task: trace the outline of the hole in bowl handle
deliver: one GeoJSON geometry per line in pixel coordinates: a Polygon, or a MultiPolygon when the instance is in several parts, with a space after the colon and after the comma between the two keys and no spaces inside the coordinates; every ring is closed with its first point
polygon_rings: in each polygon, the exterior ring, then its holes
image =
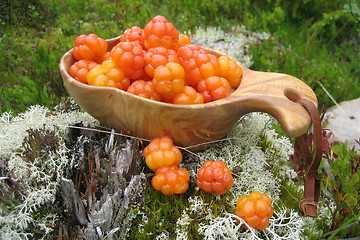
{"type": "Polygon", "coordinates": [[[321,190],[320,180],[316,179],[318,172],[318,168],[322,158],[322,131],[320,114],[316,106],[310,101],[306,99],[300,99],[296,101],[296,102],[302,105],[309,113],[312,121],[313,129],[313,140],[314,153],[311,152],[311,141],[309,146],[306,141],[305,138],[306,133],[300,136],[295,139],[295,146],[299,149],[302,156],[301,157],[306,160],[305,166],[306,166],[304,189],[303,199],[299,203],[299,208],[302,213],[306,216],[315,217],[317,216],[317,205],[320,198],[320,194],[321,190]]]}

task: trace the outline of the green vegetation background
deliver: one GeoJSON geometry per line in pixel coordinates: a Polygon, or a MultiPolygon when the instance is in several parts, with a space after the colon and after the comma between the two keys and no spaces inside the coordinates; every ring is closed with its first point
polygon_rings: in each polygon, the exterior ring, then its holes
{"type": "Polygon", "coordinates": [[[0,2],[0,81],[1,93],[0,100],[1,112],[8,111],[15,113],[22,112],[30,105],[37,104],[48,106],[56,105],[62,97],[68,96],[66,89],[64,89],[58,66],[61,56],[72,47],[76,37],[81,34],[95,33],[105,39],[119,36],[125,29],[135,25],[142,27],[154,16],[160,14],[168,18],[181,33],[198,27],[215,26],[226,30],[235,25],[243,25],[249,30],[257,32],[269,32],[273,38],[252,49],[254,56],[252,69],[286,73],[298,77],[311,86],[319,98],[319,102],[327,107],[334,105],[324,88],[339,102],[360,97],[360,47],[360,12],[356,0],[297,0],[291,1],[281,0],[273,1],[227,0],[179,0],[175,1],[153,0],[146,1],[134,0],[112,1],[104,0],[28,0],[6,0],[0,2]]]}

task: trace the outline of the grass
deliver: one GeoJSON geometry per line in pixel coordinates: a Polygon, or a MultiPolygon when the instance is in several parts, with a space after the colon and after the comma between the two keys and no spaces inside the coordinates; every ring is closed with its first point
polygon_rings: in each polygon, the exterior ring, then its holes
{"type": "Polygon", "coordinates": [[[226,30],[235,25],[244,25],[250,30],[260,32],[265,31],[271,33],[273,38],[254,48],[254,70],[282,72],[293,75],[301,79],[314,89],[321,103],[328,107],[334,104],[319,84],[320,82],[338,102],[358,98],[360,92],[359,75],[359,42],[358,37],[360,27],[355,12],[345,13],[344,7],[349,1],[334,1],[330,3],[323,1],[295,1],[294,5],[283,1],[270,2],[252,1],[194,1],[183,0],[169,3],[165,1],[110,1],[98,0],[89,2],[84,0],[78,1],[71,0],[29,1],[16,0],[3,2],[0,6],[0,11],[4,13],[1,18],[0,73],[3,78],[0,84],[2,94],[0,98],[1,111],[23,112],[30,105],[37,104],[52,106],[58,103],[62,97],[69,96],[63,85],[57,66],[63,53],[70,49],[76,36],[93,32],[104,38],[110,38],[120,35],[122,31],[134,25],[142,27],[155,15],[161,14],[167,17],[177,28],[181,32],[193,30],[197,27],[216,26],[226,30]]]}

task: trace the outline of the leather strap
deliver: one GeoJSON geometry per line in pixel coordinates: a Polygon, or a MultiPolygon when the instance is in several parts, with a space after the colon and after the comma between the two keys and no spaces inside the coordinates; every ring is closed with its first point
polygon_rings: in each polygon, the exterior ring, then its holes
{"type": "Polygon", "coordinates": [[[306,99],[301,99],[297,101],[297,102],[306,108],[309,113],[312,120],[314,137],[313,140],[314,154],[313,154],[306,143],[305,138],[305,134],[296,138],[295,142],[300,150],[302,156],[306,161],[306,167],[304,189],[303,199],[299,203],[299,208],[302,213],[306,216],[315,217],[317,216],[317,205],[319,201],[320,197],[321,188],[320,181],[316,178],[318,174],[318,168],[322,158],[322,131],[320,114],[316,106],[310,101],[306,99]]]}

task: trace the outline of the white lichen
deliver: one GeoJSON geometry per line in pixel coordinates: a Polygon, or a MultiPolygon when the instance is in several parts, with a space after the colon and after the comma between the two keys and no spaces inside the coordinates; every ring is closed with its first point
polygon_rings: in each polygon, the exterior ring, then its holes
{"type": "Polygon", "coordinates": [[[257,230],[250,227],[244,220],[233,214],[229,213],[224,213],[223,216],[219,216],[210,220],[209,224],[201,223],[198,232],[203,235],[205,240],[226,239],[232,240],[239,239],[247,239],[251,240],[270,239],[279,240],[292,239],[296,240],[305,238],[302,236],[304,223],[302,219],[295,211],[283,209],[274,214],[274,215],[270,220],[270,226],[263,230],[257,230]],[[244,227],[248,228],[246,231],[244,227]]]}
{"type": "Polygon", "coordinates": [[[161,234],[157,235],[155,239],[158,240],[160,240],[169,239],[169,235],[168,232],[162,232],[161,234]]]}
{"type": "Polygon", "coordinates": [[[196,195],[197,196],[191,196],[188,198],[190,214],[205,214],[206,212],[207,207],[208,203],[204,203],[200,196],[196,195]]]}
{"type": "Polygon", "coordinates": [[[181,217],[177,220],[176,225],[176,240],[187,240],[188,238],[188,228],[192,220],[189,216],[185,210],[182,213],[181,217]]]}
{"type": "MultiPolygon", "coordinates": [[[[277,121],[268,114],[258,113],[251,113],[242,117],[225,139],[213,146],[196,153],[193,157],[198,159],[198,163],[192,163],[193,168],[189,170],[192,182],[196,179],[197,171],[205,160],[217,160],[224,161],[233,173],[234,179],[234,186],[223,196],[214,196],[214,202],[206,202],[199,194],[200,189],[195,189],[194,194],[188,198],[189,207],[183,211],[176,223],[176,239],[181,240],[188,239],[188,232],[193,216],[201,216],[203,221],[198,224],[198,232],[206,239],[305,239],[304,230],[318,234],[320,230],[313,226],[318,220],[330,225],[332,217],[329,208],[334,207],[334,203],[330,202],[328,206],[324,204],[319,206],[319,215],[317,220],[300,216],[295,210],[284,207],[280,201],[280,195],[284,189],[281,185],[282,180],[302,193],[303,185],[295,184],[298,179],[296,172],[288,166],[289,157],[293,152],[293,147],[290,139],[278,135],[271,126],[277,121]],[[249,194],[256,190],[271,196],[274,205],[279,206],[271,219],[269,227],[262,231],[255,230],[248,226],[244,220],[234,215],[237,200],[240,196],[249,194]],[[229,207],[216,214],[212,212],[211,204],[219,202],[226,200],[229,207]],[[248,227],[247,231],[243,226],[248,227]]],[[[0,116],[0,160],[2,164],[6,163],[11,174],[11,178],[19,184],[18,188],[22,198],[10,208],[0,208],[0,239],[30,239],[33,235],[27,231],[30,226],[34,226],[44,232],[45,236],[54,230],[46,226],[56,223],[57,217],[55,213],[49,213],[41,219],[34,219],[32,213],[43,206],[53,204],[59,181],[64,172],[74,164],[74,160],[65,144],[65,132],[67,125],[80,120],[95,127],[99,123],[89,115],[79,110],[53,113],[49,109],[38,106],[33,106],[23,113],[13,117],[9,113],[5,113],[0,116]],[[26,161],[20,156],[22,151],[22,144],[30,129],[43,129],[54,130],[59,144],[56,151],[49,153],[45,159],[36,158],[32,161],[26,161]]],[[[143,232],[148,220],[145,212],[142,216],[143,223],[139,225],[139,231],[143,232]]],[[[170,237],[170,233],[164,230],[156,239],[166,239],[170,237]]],[[[8,178],[1,177],[0,184],[8,178]]],[[[144,234],[153,236],[155,234],[150,232],[144,234]]],[[[157,223],[161,226],[164,218],[157,223]]]]}
{"type": "Polygon", "coordinates": [[[56,221],[57,217],[54,213],[43,217],[40,219],[34,219],[32,213],[42,207],[47,205],[51,205],[55,200],[55,196],[61,177],[73,163],[73,158],[69,156],[69,150],[64,143],[65,130],[70,123],[81,120],[94,125],[99,123],[88,114],[81,111],[63,112],[53,113],[47,107],[35,106],[31,106],[27,111],[14,117],[9,113],[5,112],[0,117],[0,162],[7,165],[12,180],[16,182],[21,199],[8,208],[1,209],[0,220],[1,225],[0,234],[0,239],[27,239],[33,235],[27,232],[30,224],[44,232],[44,236],[54,230],[46,226],[56,221]],[[28,134],[29,129],[37,130],[42,129],[54,130],[56,128],[55,134],[58,146],[54,151],[48,153],[46,158],[37,157],[31,161],[25,161],[21,155],[24,150],[22,145],[25,138],[28,134]]]}
{"type": "MultiPolygon", "coordinates": [[[[255,190],[269,195],[275,205],[280,199],[280,195],[283,190],[281,186],[282,177],[287,173],[291,172],[288,178],[289,181],[295,181],[296,177],[295,173],[285,164],[289,161],[289,157],[293,152],[293,147],[290,139],[278,135],[272,128],[272,124],[277,122],[274,118],[267,114],[259,113],[252,113],[244,116],[228,135],[228,138],[216,145],[198,153],[200,164],[206,160],[219,160],[225,162],[233,173],[234,181],[234,185],[223,198],[230,202],[230,206],[236,206],[237,199],[241,196],[248,195],[255,190]]],[[[203,202],[200,197],[189,198],[190,207],[189,212],[205,215],[208,222],[200,223],[198,232],[208,239],[303,239],[303,229],[306,223],[294,210],[285,208],[275,211],[274,215],[270,220],[270,226],[263,231],[258,231],[248,226],[248,231],[240,227],[247,224],[244,221],[236,216],[231,212],[224,211],[218,216],[204,212],[208,207],[209,203],[203,202]]]]}

